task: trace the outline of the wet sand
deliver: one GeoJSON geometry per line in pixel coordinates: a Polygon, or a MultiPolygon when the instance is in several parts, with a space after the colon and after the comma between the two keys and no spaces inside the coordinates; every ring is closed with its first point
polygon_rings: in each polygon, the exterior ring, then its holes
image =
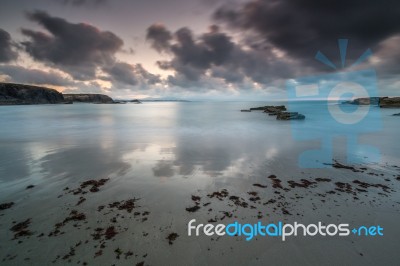
{"type": "Polygon", "coordinates": [[[326,263],[331,264],[371,265],[375,263],[394,265],[399,245],[397,239],[399,232],[395,227],[400,216],[399,203],[400,168],[396,166],[385,166],[383,171],[366,168],[333,168],[321,175],[307,171],[291,177],[280,174],[267,173],[257,179],[258,184],[250,180],[240,181],[240,185],[215,184],[199,189],[194,188],[174,193],[172,186],[165,191],[163,187],[145,189],[139,187],[121,193],[121,187],[130,184],[121,185],[121,180],[111,179],[92,179],[65,186],[61,181],[50,187],[43,183],[37,183],[32,187],[22,189],[12,196],[13,201],[1,203],[1,253],[2,265],[113,265],[172,265],[213,265],[230,263],[234,264],[262,265],[272,260],[274,265],[297,264],[317,265],[326,263]],[[382,237],[371,238],[358,236],[323,238],[293,237],[284,242],[277,238],[257,237],[247,243],[243,237],[187,237],[187,222],[194,218],[199,223],[227,223],[235,221],[250,223],[259,220],[267,222],[284,221],[342,223],[376,225],[383,225],[386,234],[382,237]]]}

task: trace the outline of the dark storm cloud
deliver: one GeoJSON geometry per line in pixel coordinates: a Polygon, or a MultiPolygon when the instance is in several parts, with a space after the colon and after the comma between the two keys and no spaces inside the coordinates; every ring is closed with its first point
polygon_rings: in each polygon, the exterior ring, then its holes
{"type": "Polygon", "coordinates": [[[104,4],[108,1],[106,0],[58,0],[58,2],[63,3],[61,4],[76,6],[94,5],[96,6],[104,4]]]}
{"type": "Polygon", "coordinates": [[[4,65],[0,65],[0,74],[4,74],[10,77],[12,82],[34,84],[38,85],[43,84],[59,86],[68,86],[75,84],[70,79],[63,77],[57,73],[52,71],[48,72],[37,69],[28,69],[20,66],[4,65]]]}
{"type": "MultiPolygon", "coordinates": [[[[283,78],[288,77],[291,73],[290,68],[285,64],[283,60],[277,60],[276,56],[269,50],[246,49],[243,46],[233,42],[230,36],[220,30],[216,25],[210,27],[210,31],[195,37],[191,30],[185,27],[178,30],[172,35],[174,40],[148,37],[153,43],[153,47],[157,50],[167,51],[173,56],[171,60],[167,61],[158,61],[157,63],[160,68],[166,70],[174,70],[176,75],[168,77],[168,81],[173,85],[183,87],[197,87],[206,85],[204,82],[204,76],[215,78],[219,78],[229,83],[241,83],[246,76],[255,82],[266,83],[270,82],[272,75],[275,78],[283,78]],[[157,47],[163,47],[159,49],[157,47]]],[[[162,27],[162,32],[169,32],[166,28],[162,27]]],[[[155,27],[151,26],[150,29],[155,27]]]]}
{"type": "Polygon", "coordinates": [[[123,42],[120,38],[110,31],[103,31],[91,25],[83,23],[71,23],[61,18],[51,16],[45,12],[39,11],[28,13],[28,18],[33,21],[38,23],[46,29],[49,33],[24,29],[21,32],[31,40],[22,43],[27,53],[31,55],[36,60],[44,62],[51,66],[55,66],[70,74],[76,79],[83,80],[96,78],[96,68],[112,64],[115,60],[115,53],[122,49],[123,42]]]}
{"type": "MultiPolygon", "coordinates": [[[[180,29],[174,33],[175,43],[171,43],[172,38],[158,38],[161,34],[149,34],[149,32],[154,33],[154,28],[159,28],[158,25],[149,26],[147,38],[152,41],[152,46],[157,50],[163,50],[173,54],[174,58],[170,61],[162,61],[158,62],[159,68],[166,70],[170,69],[175,70],[189,80],[196,81],[212,64],[219,65],[225,61],[231,52],[234,46],[228,37],[214,29],[214,31],[202,35],[198,41],[195,40],[191,30],[185,27],[180,29]]],[[[168,29],[162,28],[160,32],[169,33],[168,29]]]]}
{"type": "Polygon", "coordinates": [[[345,0],[325,1],[303,0],[255,0],[236,6],[229,5],[220,8],[213,14],[216,21],[225,22],[233,28],[245,31],[253,31],[263,38],[265,42],[285,51],[288,55],[296,58],[312,60],[316,51],[321,49],[330,57],[335,59],[339,57],[338,50],[335,40],[339,38],[350,38],[348,58],[356,59],[366,48],[376,48],[380,42],[400,31],[400,2],[395,0],[373,1],[364,1],[360,0],[350,1],[345,0]]]}
{"type": "Polygon", "coordinates": [[[152,85],[157,83],[161,83],[162,81],[159,75],[156,75],[151,73],[144,69],[142,65],[140,64],[136,64],[135,69],[136,74],[140,76],[147,84],[152,85]]]}
{"type": "Polygon", "coordinates": [[[12,48],[13,44],[12,43],[11,37],[9,33],[0,28],[0,62],[8,62],[13,60],[17,58],[17,54],[12,48]]]}
{"type": "Polygon", "coordinates": [[[134,66],[126,63],[120,62],[115,64],[111,67],[106,67],[105,66],[104,71],[108,73],[114,81],[116,81],[129,85],[135,85],[139,82],[138,81],[135,74],[134,73],[134,66]]]}
{"type": "Polygon", "coordinates": [[[169,49],[169,43],[172,39],[172,35],[170,31],[166,29],[165,25],[159,24],[152,24],[147,30],[147,32],[146,39],[150,41],[151,43],[152,48],[153,48],[159,52],[168,51],[169,49]]]}
{"type": "Polygon", "coordinates": [[[110,81],[130,86],[149,84],[151,85],[162,81],[159,76],[150,73],[143,68],[141,64],[134,65],[122,62],[117,62],[110,67],[103,67],[103,71],[109,74],[110,78],[110,81]]]}
{"type": "Polygon", "coordinates": [[[168,76],[167,80],[171,85],[187,88],[217,88],[220,81],[234,84],[243,89],[253,87],[247,85],[253,82],[266,85],[277,84],[285,79],[330,70],[315,59],[316,52],[320,50],[340,68],[340,57],[337,39],[349,39],[346,61],[346,66],[350,65],[370,47],[380,58],[379,64],[367,63],[387,72],[392,72],[398,69],[398,53],[392,53],[398,50],[393,44],[399,38],[392,38],[400,33],[400,3],[392,0],[380,2],[374,1],[330,1],[326,2],[306,0],[251,0],[246,3],[225,5],[214,12],[213,17],[217,22],[221,22],[235,32],[236,39],[231,38],[227,32],[223,32],[216,26],[212,26],[208,32],[196,36],[188,27],[183,27],[173,33],[161,24],[154,24],[147,29],[147,37],[155,51],[169,53],[171,60],[158,61],[157,65],[162,69],[175,71],[173,75],[168,76]],[[389,46],[387,40],[391,40],[389,46]]]}
{"type": "Polygon", "coordinates": [[[400,72],[400,51],[399,47],[400,41],[400,34],[392,37],[382,42],[379,46],[378,52],[374,54],[374,59],[372,64],[379,72],[379,78],[387,78],[391,79],[393,78],[397,79],[400,72]]]}
{"type": "MultiPolygon", "coordinates": [[[[174,35],[178,43],[170,45],[170,50],[175,56],[174,60],[171,63],[171,67],[176,69],[183,68],[188,65],[194,68],[204,70],[208,68],[213,64],[219,65],[225,61],[229,56],[234,46],[229,37],[222,33],[214,32],[207,33],[202,35],[199,40],[195,40],[191,30],[185,27],[178,30],[174,35]]],[[[191,77],[188,75],[186,76],[196,80],[196,76],[191,77]]],[[[179,69],[182,71],[185,69],[179,69]]]]}

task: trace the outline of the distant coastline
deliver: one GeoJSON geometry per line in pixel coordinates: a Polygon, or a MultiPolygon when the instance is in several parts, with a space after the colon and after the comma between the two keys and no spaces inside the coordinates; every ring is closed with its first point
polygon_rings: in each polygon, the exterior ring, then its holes
{"type": "Polygon", "coordinates": [[[126,100],[116,101],[107,95],[101,94],[82,93],[80,94],[64,94],[57,91],[57,90],[39,86],[11,83],[0,83],[0,105],[26,105],[49,104],[63,104],[84,103],[107,104],[115,104],[131,102],[134,103],[141,103],[138,99],[131,100],[126,100]]]}
{"type": "Polygon", "coordinates": [[[400,108],[400,97],[368,97],[366,98],[357,98],[349,101],[345,101],[341,104],[365,105],[376,105],[380,107],[381,108],[400,108]]]}
{"type": "MultiPolygon", "coordinates": [[[[174,98],[155,98],[133,99],[113,99],[109,96],[102,94],[89,93],[63,94],[54,89],[40,86],[12,83],[0,83],[0,105],[26,105],[49,104],[64,104],[83,103],[106,104],[124,104],[128,103],[139,104],[145,102],[193,102],[189,100],[174,98]]],[[[342,102],[342,104],[365,105],[376,105],[382,108],[400,108],[400,97],[389,97],[384,96],[380,97],[356,98],[352,100],[342,102]]]]}
{"type": "Polygon", "coordinates": [[[175,99],[143,99],[140,101],[145,102],[193,102],[188,100],[175,99]]]}

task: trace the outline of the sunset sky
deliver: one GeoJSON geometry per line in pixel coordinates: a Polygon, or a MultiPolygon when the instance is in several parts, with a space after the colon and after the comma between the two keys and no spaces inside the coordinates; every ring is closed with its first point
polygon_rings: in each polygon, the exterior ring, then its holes
{"type": "Polygon", "coordinates": [[[345,71],[353,70],[346,67],[359,58],[369,47],[374,55],[357,68],[374,68],[378,75],[380,94],[392,96],[399,94],[400,84],[398,77],[400,70],[400,2],[392,0],[382,1],[366,1],[256,0],[227,1],[223,0],[139,0],[135,1],[123,0],[1,0],[0,5],[0,81],[43,85],[67,92],[79,92],[102,93],[118,98],[171,97],[187,99],[256,100],[272,98],[285,98],[285,81],[306,75],[316,75],[335,71],[315,60],[315,54],[320,49],[342,72],[337,40],[341,38],[349,39],[345,71]]]}

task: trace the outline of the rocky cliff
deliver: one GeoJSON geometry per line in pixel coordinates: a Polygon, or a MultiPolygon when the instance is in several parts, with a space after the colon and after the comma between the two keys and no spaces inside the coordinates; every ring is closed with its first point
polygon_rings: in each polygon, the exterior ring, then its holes
{"type": "Polygon", "coordinates": [[[390,97],[385,97],[380,99],[379,106],[382,108],[400,108],[400,97],[396,97],[388,98],[390,97]]]}
{"type": "Polygon", "coordinates": [[[98,94],[63,94],[65,100],[67,101],[74,102],[93,103],[114,103],[113,99],[106,95],[98,94]]]}
{"type": "Polygon", "coordinates": [[[366,105],[377,105],[382,108],[400,108],[400,97],[370,97],[368,98],[357,98],[351,101],[348,101],[344,102],[345,104],[366,105]]]}
{"type": "Polygon", "coordinates": [[[379,105],[380,99],[382,98],[378,97],[369,97],[367,98],[360,98],[354,99],[354,100],[349,102],[349,103],[359,105],[379,105]]]}
{"type": "Polygon", "coordinates": [[[8,105],[41,104],[57,104],[65,102],[63,95],[56,90],[42,87],[27,85],[8,83],[0,83],[0,105],[8,105]]]}

